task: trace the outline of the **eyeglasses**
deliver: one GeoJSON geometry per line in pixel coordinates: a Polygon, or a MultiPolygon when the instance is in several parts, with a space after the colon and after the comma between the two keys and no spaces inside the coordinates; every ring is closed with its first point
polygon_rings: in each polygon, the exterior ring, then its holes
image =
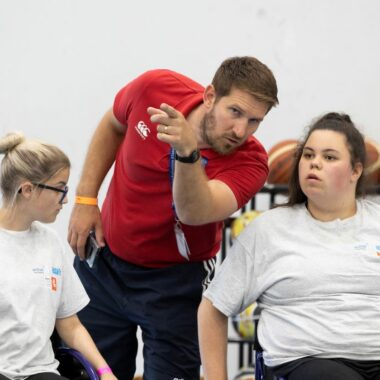
{"type": "Polygon", "coordinates": [[[62,195],[59,201],[59,203],[63,203],[64,200],[68,192],[69,188],[68,186],[65,186],[63,189],[43,184],[38,183],[34,183],[32,184],[40,188],[47,189],[62,193],[62,195]]]}

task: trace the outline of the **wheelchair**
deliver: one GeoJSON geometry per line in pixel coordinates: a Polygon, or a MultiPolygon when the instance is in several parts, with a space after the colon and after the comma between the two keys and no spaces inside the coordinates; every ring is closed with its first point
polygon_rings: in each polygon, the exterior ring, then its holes
{"type": "Polygon", "coordinates": [[[76,350],[66,347],[64,345],[61,340],[56,331],[55,330],[51,338],[51,339],[56,359],[60,362],[59,363],[58,370],[61,375],[71,380],[100,380],[95,369],[81,353],[76,350]]]}
{"type": "Polygon", "coordinates": [[[259,319],[255,320],[255,332],[253,346],[255,354],[255,380],[263,380],[268,376],[273,380],[286,380],[286,378],[284,377],[277,377],[272,374],[269,367],[266,367],[264,363],[263,352],[263,350],[258,340],[257,331],[258,324],[259,320],[257,320],[259,319]]]}
{"type": "Polygon", "coordinates": [[[62,376],[66,377],[71,380],[99,380],[99,378],[96,371],[90,363],[85,359],[81,353],[73,349],[64,347],[59,347],[56,351],[56,357],[60,364],[59,365],[58,370],[62,376]]]}
{"type": "MultiPolygon", "coordinates": [[[[255,380],[264,380],[266,375],[266,372],[271,370],[265,366],[263,358],[263,352],[259,350],[255,349],[255,380]]],[[[275,375],[270,374],[272,380],[286,380],[286,378],[281,376],[282,377],[273,376],[275,375]]]]}

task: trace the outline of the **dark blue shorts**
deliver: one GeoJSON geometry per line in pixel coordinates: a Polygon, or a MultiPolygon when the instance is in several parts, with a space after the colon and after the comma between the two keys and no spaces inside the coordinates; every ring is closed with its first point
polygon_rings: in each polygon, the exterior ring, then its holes
{"type": "Polygon", "coordinates": [[[167,380],[171,379],[199,380],[200,364],[197,329],[197,311],[204,289],[213,276],[215,265],[215,258],[202,262],[187,263],[164,268],[149,268],[137,266],[124,261],[114,255],[106,246],[101,252],[91,269],[87,263],[76,258],[74,265],[91,300],[90,304],[78,314],[82,322],[88,329],[99,349],[119,379],[124,380],[133,379],[137,349],[136,329],[139,325],[142,331],[145,380],[167,380]]]}

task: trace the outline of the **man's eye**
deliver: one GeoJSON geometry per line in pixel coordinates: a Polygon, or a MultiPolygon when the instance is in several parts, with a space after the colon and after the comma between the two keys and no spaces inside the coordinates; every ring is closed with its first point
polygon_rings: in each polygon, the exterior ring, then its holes
{"type": "Polygon", "coordinates": [[[232,107],[231,108],[231,113],[235,116],[239,116],[241,115],[241,111],[239,109],[232,107]]]}

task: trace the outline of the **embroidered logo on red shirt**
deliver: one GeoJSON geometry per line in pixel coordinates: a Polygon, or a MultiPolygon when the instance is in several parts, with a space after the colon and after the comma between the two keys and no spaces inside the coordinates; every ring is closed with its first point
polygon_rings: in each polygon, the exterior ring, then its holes
{"type": "Polygon", "coordinates": [[[144,121],[139,121],[137,125],[135,127],[136,130],[142,138],[143,139],[145,140],[148,136],[149,133],[151,132],[147,125],[146,125],[144,121]]]}

